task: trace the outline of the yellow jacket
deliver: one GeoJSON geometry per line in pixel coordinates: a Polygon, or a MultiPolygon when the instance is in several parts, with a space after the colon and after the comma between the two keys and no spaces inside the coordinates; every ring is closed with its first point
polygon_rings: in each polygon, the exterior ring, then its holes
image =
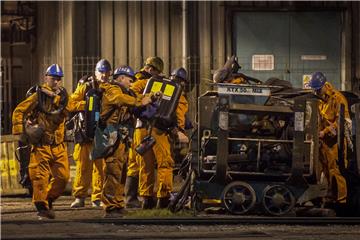
{"type": "MultiPolygon", "coordinates": [[[[67,105],[63,111],[58,114],[52,114],[50,115],[36,110],[38,103],[38,94],[34,93],[19,104],[15,109],[13,113],[12,120],[13,127],[12,130],[13,134],[20,134],[24,131],[23,127],[24,119],[30,115],[35,116],[35,122],[40,126],[44,128],[44,135],[42,141],[46,144],[59,144],[63,142],[64,136],[65,119],[68,113],[69,112],[83,110],[85,106],[85,101],[73,101],[69,98],[67,105]]],[[[57,107],[61,96],[56,96],[54,99],[48,98],[44,104],[46,109],[50,111],[55,110],[57,107]]],[[[51,88],[44,84],[41,87],[51,91],[51,88]]]]}
{"type": "Polygon", "coordinates": [[[138,95],[137,97],[130,96],[122,91],[121,87],[113,84],[107,83],[102,83],[101,88],[104,89],[101,105],[101,111],[100,116],[102,120],[114,107],[115,110],[106,121],[106,124],[112,124],[121,123],[125,116],[125,114],[129,114],[128,107],[131,106],[141,106],[142,95],[138,95]]]}
{"type": "MultiPolygon", "coordinates": [[[[85,95],[87,91],[90,87],[90,83],[88,82],[79,81],[79,82],[75,90],[70,96],[70,98],[74,101],[80,101],[85,100],[85,95]]],[[[101,87],[102,83],[99,83],[99,88],[101,87]]]]}
{"type": "Polygon", "coordinates": [[[346,98],[338,91],[332,87],[327,91],[325,95],[325,99],[324,101],[320,101],[319,107],[319,111],[322,118],[320,129],[320,131],[324,131],[325,134],[329,133],[334,130],[337,130],[338,124],[339,112],[341,104],[343,104],[345,108],[344,109],[344,114],[345,118],[350,118],[349,114],[348,105],[346,98]]]}
{"type": "Polygon", "coordinates": [[[132,84],[131,88],[130,89],[134,91],[136,95],[142,95],[147,83],[148,79],[140,79],[138,80],[132,84]]]}

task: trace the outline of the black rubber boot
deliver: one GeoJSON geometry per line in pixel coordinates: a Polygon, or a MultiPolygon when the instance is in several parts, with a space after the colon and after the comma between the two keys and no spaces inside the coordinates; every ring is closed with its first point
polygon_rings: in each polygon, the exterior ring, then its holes
{"type": "Polygon", "coordinates": [[[162,198],[158,198],[157,203],[157,204],[156,208],[161,209],[167,208],[170,202],[170,201],[169,197],[166,197],[162,198]]]}
{"type": "Polygon", "coordinates": [[[155,207],[155,202],[153,198],[153,197],[152,197],[147,196],[143,197],[142,209],[151,209],[155,207]]]}
{"type": "Polygon", "coordinates": [[[137,176],[129,176],[126,178],[125,189],[125,200],[126,208],[140,208],[141,206],[141,205],[137,197],[138,195],[138,184],[139,180],[137,176]]]}
{"type": "Polygon", "coordinates": [[[55,213],[52,209],[48,209],[45,204],[46,203],[41,202],[37,202],[36,201],[35,206],[38,212],[37,215],[39,218],[39,220],[42,220],[42,218],[54,219],[55,217],[55,213]]]}
{"type": "Polygon", "coordinates": [[[53,204],[54,200],[52,199],[48,199],[48,206],[51,211],[53,208],[53,204]]]}

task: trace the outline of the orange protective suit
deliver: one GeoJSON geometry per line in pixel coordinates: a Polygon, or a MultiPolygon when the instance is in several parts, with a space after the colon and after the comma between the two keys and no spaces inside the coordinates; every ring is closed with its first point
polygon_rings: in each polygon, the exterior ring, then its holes
{"type": "MultiPolygon", "coordinates": [[[[322,164],[323,170],[329,184],[329,188],[333,190],[334,197],[338,202],[342,203],[346,202],[347,192],[346,180],[341,174],[339,168],[337,161],[338,161],[338,147],[337,140],[338,122],[340,105],[343,104],[345,108],[345,118],[349,118],[348,103],[344,96],[338,91],[332,87],[330,83],[326,83],[324,87],[325,87],[324,101],[321,101],[319,105],[319,110],[321,118],[319,130],[324,133],[324,137],[320,141],[321,144],[320,149],[320,160],[322,164]]],[[[344,152],[345,168],[347,165],[346,153],[347,151],[347,145],[344,138],[344,152]]]]}
{"type": "MultiPolygon", "coordinates": [[[[76,198],[81,198],[85,199],[88,195],[88,189],[92,186],[91,201],[93,202],[101,200],[102,189],[104,177],[104,159],[89,160],[89,156],[92,149],[92,141],[81,143],[77,143],[74,148],[73,158],[76,164],[76,175],[73,183],[72,190],[72,195],[76,198]]],[[[78,101],[85,100],[85,95],[87,91],[90,87],[89,82],[79,81],[78,85],[74,92],[70,97],[74,101],[78,101]]]]}
{"type": "MultiPolygon", "coordinates": [[[[85,105],[84,101],[75,102],[69,99],[66,108],[59,113],[50,115],[36,110],[38,103],[38,93],[34,93],[19,104],[15,109],[12,116],[13,130],[13,134],[19,134],[23,133],[23,120],[29,113],[36,117],[35,121],[38,125],[43,127],[44,133],[41,138],[40,143],[32,146],[29,167],[29,173],[33,188],[33,201],[35,205],[42,204],[47,207],[49,202],[52,202],[60,196],[65,188],[69,178],[69,164],[66,146],[63,141],[64,139],[64,133],[65,119],[69,111],[74,111],[83,110],[85,105]],[[50,175],[52,178],[49,184],[50,175]]],[[[60,96],[46,98],[44,105],[47,110],[52,111],[57,109],[60,96]]],[[[40,86],[45,89],[52,91],[46,84],[40,86]]]]}
{"type": "MultiPolygon", "coordinates": [[[[114,153],[105,159],[105,175],[102,198],[105,208],[107,212],[112,210],[121,209],[125,207],[123,192],[124,194],[124,186],[121,182],[123,169],[127,156],[125,148],[125,144],[121,142],[114,153]]],[[[131,96],[124,93],[120,87],[109,83],[105,83],[101,86],[104,90],[102,99],[100,119],[103,119],[114,107],[115,109],[106,121],[106,125],[112,125],[116,126],[121,125],[125,115],[128,113],[128,106],[141,106],[141,97],[137,98],[131,96]]]]}

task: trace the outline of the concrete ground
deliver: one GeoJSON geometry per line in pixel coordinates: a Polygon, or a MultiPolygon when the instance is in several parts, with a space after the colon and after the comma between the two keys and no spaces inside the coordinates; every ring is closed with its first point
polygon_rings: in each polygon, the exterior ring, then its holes
{"type": "Polygon", "coordinates": [[[345,225],[308,226],[292,225],[213,225],[209,226],[203,225],[127,225],[109,221],[102,221],[103,209],[92,209],[89,199],[86,207],[81,209],[70,209],[69,206],[72,200],[71,196],[62,196],[55,204],[56,216],[56,220],[38,220],[34,207],[32,206],[30,198],[1,198],[1,239],[34,239],[38,240],[45,239],[215,239],[294,239],[305,240],[318,239],[330,240],[333,239],[360,239],[360,225],[351,226],[345,225]],[[91,221],[84,221],[86,219],[91,221]]]}

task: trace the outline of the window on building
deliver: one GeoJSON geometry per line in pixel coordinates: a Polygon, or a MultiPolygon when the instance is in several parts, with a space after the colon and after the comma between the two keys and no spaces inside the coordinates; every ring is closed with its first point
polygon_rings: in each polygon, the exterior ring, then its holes
{"type": "Polygon", "coordinates": [[[274,55],[253,55],[252,58],[252,70],[257,71],[261,71],[274,70],[274,55]]]}

